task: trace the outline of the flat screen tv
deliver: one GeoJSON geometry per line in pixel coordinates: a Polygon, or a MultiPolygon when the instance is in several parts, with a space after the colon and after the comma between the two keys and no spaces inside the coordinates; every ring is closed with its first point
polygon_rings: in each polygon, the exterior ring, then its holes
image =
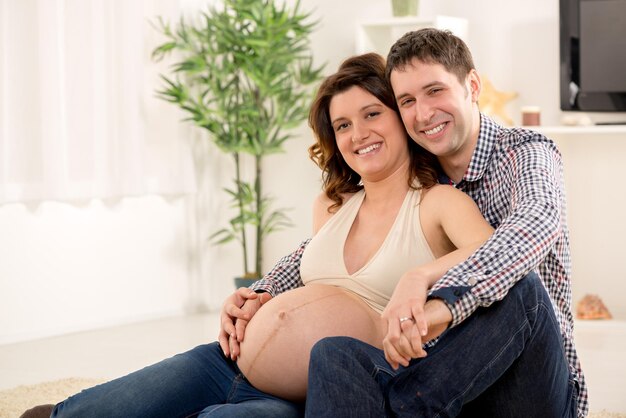
{"type": "Polygon", "coordinates": [[[626,112],[626,0],[560,0],[560,104],[562,110],[597,112],[608,111],[626,112]]]}

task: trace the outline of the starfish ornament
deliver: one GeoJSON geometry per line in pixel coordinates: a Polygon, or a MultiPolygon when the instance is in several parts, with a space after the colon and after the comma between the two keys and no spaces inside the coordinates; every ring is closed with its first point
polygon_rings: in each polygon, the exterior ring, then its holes
{"type": "Polygon", "coordinates": [[[507,104],[518,96],[518,92],[503,92],[495,89],[495,88],[489,79],[482,75],[482,87],[479,99],[480,110],[487,115],[498,119],[507,126],[512,126],[514,123],[511,117],[507,113],[505,107],[507,104]]]}

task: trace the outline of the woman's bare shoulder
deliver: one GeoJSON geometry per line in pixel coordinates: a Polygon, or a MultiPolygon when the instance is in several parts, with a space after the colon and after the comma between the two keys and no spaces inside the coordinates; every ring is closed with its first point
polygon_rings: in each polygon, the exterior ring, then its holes
{"type": "Polygon", "coordinates": [[[465,201],[468,199],[472,200],[468,195],[452,186],[445,184],[437,184],[426,189],[422,189],[422,202],[444,203],[448,203],[461,201],[465,201]]]}
{"type": "MultiPolygon", "coordinates": [[[[319,230],[336,212],[340,208],[332,206],[336,204],[336,202],[327,196],[325,192],[321,192],[316,198],[313,204],[313,231],[315,235],[319,230]]],[[[356,193],[346,193],[341,194],[342,200],[342,204],[346,202],[356,193]]]]}
{"type": "Polygon", "coordinates": [[[460,213],[463,214],[469,211],[473,212],[478,211],[476,204],[470,196],[450,185],[446,185],[438,184],[422,191],[420,206],[422,214],[431,214],[436,219],[441,219],[446,216],[455,216],[460,213]]]}

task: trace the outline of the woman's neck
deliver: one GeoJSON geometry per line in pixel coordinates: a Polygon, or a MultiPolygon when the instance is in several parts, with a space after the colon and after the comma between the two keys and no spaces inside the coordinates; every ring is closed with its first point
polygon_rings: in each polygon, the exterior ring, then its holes
{"type": "Polygon", "coordinates": [[[383,179],[374,181],[370,181],[363,179],[363,184],[366,196],[365,198],[370,204],[389,203],[396,196],[403,198],[409,189],[408,177],[409,173],[408,168],[409,162],[405,163],[399,169],[392,173],[387,177],[383,179]]]}

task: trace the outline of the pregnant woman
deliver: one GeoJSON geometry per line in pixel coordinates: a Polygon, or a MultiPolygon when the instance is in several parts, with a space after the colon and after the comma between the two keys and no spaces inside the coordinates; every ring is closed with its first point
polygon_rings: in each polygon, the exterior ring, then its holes
{"type": "Polygon", "coordinates": [[[415,285],[430,286],[449,268],[466,258],[491,235],[492,230],[469,197],[449,186],[436,185],[436,168],[433,158],[408,138],[397,112],[394,97],[384,82],[384,60],[376,54],[367,54],[346,60],[335,74],[327,78],[320,88],[312,107],[309,120],[317,140],[310,150],[312,158],[322,168],[324,191],[314,204],[314,236],[302,256],[301,275],[305,286],[284,293],[270,300],[256,312],[246,328],[236,361],[228,357],[217,342],[201,346],[126,376],[81,392],[56,405],[27,412],[24,416],[83,417],[300,417],[306,388],[309,353],[312,345],[322,337],[336,335],[353,336],[381,348],[385,330],[380,315],[400,278],[416,278],[415,285]]]}
{"type": "Polygon", "coordinates": [[[313,344],[325,336],[350,335],[382,349],[384,323],[380,317],[400,278],[406,273],[427,275],[430,286],[450,268],[465,259],[489,237],[492,231],[469,197],[450,186],[436,185],[434,165],[425,152],[408,138],[395,110],[394,99],[381,82],[384,63],[380,57],[369,54],[348,60],[335,75],[330,76],[321,86],[311,109],[309,121],[318,141],[310,148],[311,158],[322,168],[324,190],[315,203],[313,213],[314,236],[302,255],[300,274],[305,286],[282,294],[272,299],[259,310],[246,328],[237,363],[246,379],[260,390],[290,400],[303,400],[306,393],[309,354],[313,344]]]}

